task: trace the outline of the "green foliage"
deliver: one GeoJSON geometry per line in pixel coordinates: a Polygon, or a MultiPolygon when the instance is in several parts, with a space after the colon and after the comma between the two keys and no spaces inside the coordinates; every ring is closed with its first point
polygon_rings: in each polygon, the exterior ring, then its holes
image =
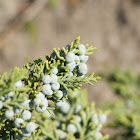
{"type": "MultiPolygon", "coordinates": [[[[0,129],[0,139],[36,139],[40,132],[46,135],[46,131],[50,126],[50,133],[48,136],[52,139],[58,139],[58,135],[54,129],[53,125],[55,121],[47,120],[46,119],[47,123],[44,129],[42,129],[41,121],[42,113],[46,111],[52,112],[55,108],[63,106],[67,101],[67,93],[73,93],[76,89],[80,89],[82,82],[87,83],[93,85],[92,81],[93,82],[97,82],[100,77],[95,77],[93,72],[85,77],[85,75],[87,72],[87,65],[85,64],[88,59],[89,55],[93,53],[93,51],[97,49],[96,47],[80,44],[80,37],[77,37],[75,41],[68,45],[64,48],[56,50],[55,47],[51,56],[46,55],[46,60],[43,61],[40,57],[32,62],[26,64],[23,68],[19,68],[15,67],[11,72],[9,76],[6,74],[0,76],[0,129]],[[36,118],[36,113],[38,115],[36,118]]],[[[88,117],[89,118],[82,118],[83,123],[85,129],[86,125],[90,125],[89,122],[91,115],[89,115],[92,109],[83,107],[88,117]]],[[[73,110],[77,102],[83,102],[82,106],[86,104],[81,100],[86,100],[79,96],[79,99],[72,98],[75,102],[71,101],[72,106],[73,110]]],[[[84,131],[79,136],[83,138],[81,135],[85,134],[85,131],[81,129],[80,131],[84,131]]],[[[95,134],[88,134],[88,130],[86,133],[87,137],[95,134]]],[[[69,116],[71,116],[73,112],[71,109],[69,116]]],[[[61,119],[63,114],[59,114],[61,119]]],[[[91,132],[93,132],[93,128],[91,128],[91,132]]],[[[74,136],[70,134],[70,137],[74,137],[74,136]]],[[[90,126],[86,127],[90,129],[90,126]]]]}
{"type": "Polygon", "coordinates": [[[106,115],[100,110],[96,111],[95,108],[94,102],[89,106],[87,97],[87,93],[86,89],[81,91],[77,91],[70,94],[69,93],[68,99],[66,103],[63,107],[59,108],[57,108],[50,114],[47,110],[40,118],[38,113],[35,114],[36,118],[40,125],[40,134],[38,135],[38,139],[42,139],[42,137],[47,140],[51,139],[60,140],[58,139],[69,140],[74,140],[78,139],[83,140],[107,140],[109,135],[103,136],[100,131],[102,127],[106,120],[106,115]],[[71,132],[68,128],[71,123],[75,127],[71,130],[71,132]],[[101,118],[102,114],[105,118],[101,118]],[[74,133],[73,130],[75,128],[76,130],[74,133]]]}
{"type": "Polygon", "coordinates": [[[119,128],[123,128],[124,130],[118,133],[115,137],[115,139],[119,139],[136,140],[140,139],[140,96],[140,86],[139,88],[140,80],[140,76],[131,70],[127,70],[123,71],[117,68],[118,69],[114,69],[114,71],[107,76],[107,81],[112,88],[115,92],[115,93],[119,95],[119,96],[115,103],[107,103],[106,108],[112,110],[113,116],[113,122],[109,124],[110,127],[119,128]]]}

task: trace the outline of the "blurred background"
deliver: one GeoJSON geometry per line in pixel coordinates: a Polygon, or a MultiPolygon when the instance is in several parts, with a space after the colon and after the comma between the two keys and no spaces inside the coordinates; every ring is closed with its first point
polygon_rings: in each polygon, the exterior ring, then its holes
{"type": "MultiPolygon", "coordinates": [[[[36,59],[40,56],[44,57],[46,53],[49,54],[52,52],[53,48],[64,47],[72,41],[78,36],[81,36],[81,43],[85,44],[88,43],[97,47],[99,49],[89,58],[88,64],[89,72],[102,73],[109,71],[115,66],[118,66],[123,69],[127,68],[131,68],[138,73],[140,73],[140,4],[140,0],[69,0],[1,0],[0,3],[0,68],[0,74],[7,72],[9,73],[11,69],[15,66],[19,66],[20,67],[27,62],[33,59],[36,59]]],[[[89,101],[94,101],[98,104],[111,100],[114,98],[112,91],[102,79],[93,86],[83,86],[88,88],[89,96],[89,101]]]]}

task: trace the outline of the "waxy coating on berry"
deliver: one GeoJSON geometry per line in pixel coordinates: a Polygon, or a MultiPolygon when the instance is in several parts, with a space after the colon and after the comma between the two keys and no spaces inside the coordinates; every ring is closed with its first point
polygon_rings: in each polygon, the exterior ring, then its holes
{"type": "Polygon", "coordinates": [[[3,97],[2,95],[0,98],[1,101],[4,101],[5,99],[4,95],[3,97]]]}
{"type": "Polygon", "coordinates": [[[79,124],[82,120],[82,119],[79,115],[75,115],[74,118],[79,124]]]}
{"type": "Polygon", "coordinates": [[[49,84],[47,84],[43,86],[42,91],[44,95],[48,95],[51,91],[51,85],[49,84]]]}
{"type": "Polygon", "coordinates": [[[56,74],[51,74],[51,83],[53,84],[57,82],[58,80],[58,78],[56,74]]]}
{"type": "Polygon", "coordinates": [[[45,98],[45,95],[41,92],[40,92],[36,95],[37,97],[37,98],[41,100],[45,98]]]}
{"type": "Polygon", "coordinates": [[[57,129],[57,133],[59,134],[59,138],[62,139],[64,139],[66,137],[67,133],[59,129],[57,129]]]}
{"type": "Polygon", "coordinates": [[[65,114],[69,112],[71,106],[70,105],[68,102],[65,102],[64,107],[63,105],[60,109],[64,114],[65,112],[65,114]]]}
{"type": "Polygon", "coordinates": [[[57,100],[61,99],[63,96],[63,92],[60,90],[56,91],[56,93],[54,99],[57,100]]]}
{"type": "Polygon", "coordinates": [[[6,110],[4,114],[4,115],[6,119],[10,119],[14,117],[14,111],[12,110],[6,110]]]}
{"type": "Polygon", "coordinates": [[[30,122],[26,124],[25,130],[30,133],[31,132],[33,132],[36,128],[36,124],[34,122],[30,122]]]}
{"type": "Polygon", "coordinates": [[[39,105],[35,107],[35,109],[38,113],[42,113],[46,111],[46,106],[44,105],[39,105]]]}
{"type": "Polygon", "coordinates": [[[27,100],[26,100],[20,104],[23,106],[26,106],[26,108],[29,104],[31,100],[29,99],[27,100]]]}
{"type": "Polygon", "coordinates": [[[78,48],[81,53],[79,54],[85,54],[86,52],[86,48],[83,44],[79,44],[78,47],[78,48]]]}
{"type": "Polygon", "coordinates": [[[67,128],[67,132],[76,133],[77,131],[77,129],[75,125],[73,124],[68,124],[66,130],[67,128]]]}
{"type": "Polygon", "coordinates": [[[48,102],[47,98],[45,98],[43,99],[41,104],[45,105],[47,107],[48,106],[48,102]]]}
{"type": "Polygon", "coordinates": [[[22,86],[22,81],[20,80],[18,81],[14,84],[15,87],[18,88],[22,86]]]}
{"type": "Polygon", "coordinates": [[[73,71],[76,66],[76,62],[74,61],[65,65],[68,66],[69,70],[72,71],[73,71]]]}
{"type": "Polygon", "coordinates": [[[77,113],[81,110],[82,106],[80,104],[78,105],[77,105],[75,109],[75,113],[77,113]]]}
{"type": "Polygon", "coordinates": [[[41,104],[41,99],[37,98],[34,98],[33,102],[36,106],[37,105],[41,104]]]}
{"type": "Polygon", "coordinates": [[[24,119],[25,121],[30,119],[32,115],[30,111],[26,110],[24,110],[22,114],[23,121],[24,119]]]}
{"type": "Polygon", "coordinates": [[[8,94],[8,98],[14,97],[14,92],[9,92],[8,94]]]}
{"type": "Polygon", "coordinates": [[[58,101],[55,103],[57,107],[61,107],[65,105],[65,102],[61,100],[62,101],[58,101]]]}
{"type": "Polygon", "coordinates": [[[69,63],[73,62],[75,59],[75,54],[72,52],[68,52],[66,55],[66,62],[69,63]]]}
{"type": "Polygon", "coordinates": [[[104,114],[99,114],[99,121],[103,124],[106,122],[107,118],[108,117],[104,114]]]}
{"type": "Polygon", "coordinates": [[[53,90],[59,90],[60,86],[61,85],[57,82],[53,84],[52,83],[51,88],[53,90]]]}
{"type": "Polygon", "coordinates": [[[25,121],[21,118],[16,118],[14,121],[14,123],[15,127],[19,128],[23,125],[21,124],[25,121]]]}
{"type": "Polygon", "coordinates": [[[45,113],[48,118],[52,117],[51,116],[51,115],[47,109],[45,112],[45,113]]]}
{"type": "Polygon", "coordinates": [[[58,72],[58,68],[56,67],[51,71],[53,74],[57,74],[58,72]]]}
{"type": "Polygon", "coordinates": [[[50,75],[44,75],[42,78],[43,83],[48,84],[51,82],[51,79],[50,75]]]}
{"type": "Polygon", "coordinates": [[[98,115],[96,113],[92,116],[91,120],[93,123],[97,125],[99,122],[98,115]]]}
{"type": "Polygon", "coordinates": [[[80,62],[83,63],[87,62],[89,57],[90,56],[87,56],[83,54],[79,56],[80,62]]]}
{"type": "Polygon", "coordinates": [[[87,72],[87,65],[84,63],[80,63],[78,67],[78,72],[83,75],[85,75],[87,72]]]}

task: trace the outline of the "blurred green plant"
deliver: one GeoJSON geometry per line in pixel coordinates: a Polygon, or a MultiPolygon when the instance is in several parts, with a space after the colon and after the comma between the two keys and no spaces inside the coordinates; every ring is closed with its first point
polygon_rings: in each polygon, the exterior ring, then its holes
{"type": "Polygon", "coordinates": [[[106,76],[106,79],[108,83],[115,93],[116,94],[118,95],[118,99],[115,102],[111,103],[107,103],[105,104],[105,108],[112,110],[113,117],[113,121],[110,121],[112,122],[108,124],[109,127],[119,129],[117,128],[122,128],[122,131],[119,131],[114,137],[115,140],[125,140],[123,139],[132,140],[139,140],[140,138],[140,76],[136,74],[136,73],[129,69],[124,71],[125,70],[120,70],[119,68],[115,68],[110,74],[106,76]]]}
{"type": "Polygon", "coordinates": [[[59,4],[59,0],[48,0],[48,6],[52,8],[54,8],[59,4]]]}
{"type": "Polygon", "coordinates": [[[38,139],[42,139],[42,137],[47,140],[51,139],[56,140],[62,139],[65,140],[77,140],[75,139],[84,140],[108,140],[108,135],[103,136],[101,132],[101,130],[107,118],[108,112],[103,112],[100,110],[96,111],[95,108],[94,102],[93,101],[90,107],[88,102],[87,95],[87,91],[85,90],[80,90],[82,91],[77,91],[72,93],[68,95],[68,99],[66,103],[63,107],[58,108],[52,112],[51,111],[51,115],[47,110],[40,118],[38,113],[35,114],[36,118],[40,125],[40,129],[41,129],[39,136],[38,134],[38,139]]]}
{"type": "Polygon", "coordinates": [[[38,42],[38,36],[37,27],[34,20],[26,22],[25,21],[23,28],[28,34],[32,42],[35,44],[38,42]]]}

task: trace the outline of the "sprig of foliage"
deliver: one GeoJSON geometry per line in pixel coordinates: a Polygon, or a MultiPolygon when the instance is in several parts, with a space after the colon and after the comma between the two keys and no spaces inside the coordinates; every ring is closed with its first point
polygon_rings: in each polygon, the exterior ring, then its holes
{"type": "Polygon", "coordinates": [[[0,138],[5,139],[25,139],[25,137],[36,136],[40,129],[37,122],[34,116],[34,112],[42,113],[47,110],[49,111],[56,108],[56,107],[60,107],[64,105],[66,101],[68,92],[70,93],[77,89],[78,89],[82,86],[81,82],[92,84],[97,81],[101,77],[94,77],[94,73],[84,76],[87,72],[87,65],[85,64],[89,57],[93,52],[97,48],[91,46],[80,44],[80,37],[77,37],[75,41],[70,44],[72,45],[67,45],[66,48],[58,49],[54,49],[51,56],[46,55],[46,59],[44,62],[40,57],[32,62],[27,64],[22,68],[15,67],[11,72],[10,76],[4,75],[0,77],[0,119],[1,117],[0,126],[0,138]],[[49,104],[53,104],[53,107],[49,104]]]}
{"type": "Polygon", "coordinates": [[[119,97],[116,101],[115,103],[107,103],[106,108],[111,109],[113,114],[113,119],[112,123],[109,124],[109,127],[117,128],[121,128],[125,129],[117,134],[116,133],[115,139],[119,139],[136,140],[140,139],[140,96],[140,85],[139,87],[140,81],[140,76],[131,70],[126,70],[124,71],[117,68],[115,70],[107,76],[107,81],[112,88],[119,97]]]}
{"type": "Polygon", "coordinates": [[[89,107],[87,96],[87,92],[86,90],[79,91],[77,91],[72,93],[68,95],[68,99],[64,106],[56,109],[50,114],[47,110],[42,116],[42,118],[40,118],[38,113],[35,114],[36,118],[40,125],[41,130],[39,136],[38,134],[38,139],[42,139],[42,137],[47,140],[51,139],[60,140],[58,139],[69,140],[74,140],[78,139],[83,140],[94,140],[92,139],[99,140],[106,140],[108,139],[108,135],[103,136],[101,132],[99,131],[103,128],[102,127],[106,121],[106,117],[107,113],[100,111],[102,110],[97,111],[95,110],[95,106],[93,102],[89,107]],[[50,127],[47,126],[50,125],[50,127]]]}

